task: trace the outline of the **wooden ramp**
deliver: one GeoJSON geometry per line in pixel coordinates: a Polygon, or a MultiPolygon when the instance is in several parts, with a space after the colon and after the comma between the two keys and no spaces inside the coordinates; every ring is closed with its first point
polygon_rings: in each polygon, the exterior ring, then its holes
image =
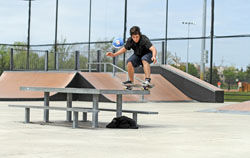
{"type": "MultiPolygon", "coordinates": [[[[143,100],[142,96],[128,95],[124,95],[123,97],[123,101],[128,102],[148,101],[157,102],[179,102],[192,101],[192,99],[191,99],[185,95],[168,81],[163,77],[159,74],[152,74],[151,79],[152,77],[152,83],[156,86],[150,90],[151,95],[145,95],[143,100]]],[[[97,89],[112,89],[116,90],[123,89],[122,82],[128,79],[125,73],[116,73],[116,77],[113,77],[111,73],[98,73],[90,72],[92,73],[86,72],[79,72],[82,76],[84,78],[94,87],[97,89]]],[[[116,101],[116,96],[114,95],[109,95],[105,94],[104,96],[108,99],[112,101],[116,101]]],[[[134,74],[140,79],[144,80],[144,74],[134,74]]],[[[136,81],[136,83],[141,83],[138,81],[136,81]]]]}
{"type": "MultiPolygon", "coordinates": [[[[127,77],[125,73],[116,73],[116,77],[112,77],[112,73],[78,72],[74,71],[70,72],[59,72],[53,71],[47,72],[39,71],[33,72],[25,71],[21,72],[11,71],[6,71],[1,75],[0,80],[0,100],[42,100],[44,96],[42,92],[30,92],[20,91],[20,86],[27,87],[45,87],[64,88],[68,87],[81,88],[92,88],[96,89],[119,90],[123,90],[124,88],[122,84],[123,81],[127,80],[127,77]]],[[[156,86],[150,90],[151,95],[123,95],[123,102],[139,102],[143,101],[162,102],[180,102],[193,101],[167,80],[159,74],[151,74],[152,82],[156,86]]],[[[64,94],[56,93],[50,93],[51,99],[54,100],[65,100],[66,96],[64,94]]],[[[109,94],[105,94],[100,98],[104,101],[109,101],[116,102],[116,95],[109,94]]],[[[81,96],[75,96],[74,99],[76,100],[87,101],[91,97],[87,95],[83,95],[81,96]]],[[[136,76],[142,80],[144,79],[144,74],[136,74],[136,76]]],[[[138,80],[137,83],[141,83],[138,80]]]]}
{"type": "MultiPolygon", "coordinates": [[[[75,75],[75,72],[65,73],[67,72],[20,72],[10,71],[6,71],[1,75],[0,80],[0,98],[1,100],[5,100],[18,99],[18,100],[34,98],[43,98],[44,94],[41,92],[28,92],[20,91],[20,87],[22,86],[39,87],[46,87],[65,88],[71,82],[75,75]]],[[[50,93],[51,96],[55,94],[56,93],[50,93]]]]}

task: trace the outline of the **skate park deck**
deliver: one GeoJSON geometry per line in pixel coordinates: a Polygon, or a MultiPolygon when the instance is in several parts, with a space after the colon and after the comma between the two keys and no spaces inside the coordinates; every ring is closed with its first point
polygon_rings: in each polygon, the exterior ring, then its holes
{"type": "MultiPolygon", "coordinates": [[[[127,79],[126,73],[118,73],[114,76],[109,72],[90,72],[68,71],[70,72],[62,71],[38,71],[34,72],[30,71],[5,71],[0,78],[0,100],[42,100],[44,95],[40,92],[24,92],[20,91],[20,86],[33,87],[42,87],[65,88],[82,88],[105,89],[113,89],[120,90],[124,89],[121,83],[127,79]]],[[[209,84],[179,70],[170,66],[162,67],[163,66],[156,68],[152,66],[152,75],[151,73],[152,83],[156,85],[151,90],[151,95],[147,96],[140,96],[126,95],[123,99],[124,102],[188,102],[192,101],[211,102],[224,102],[224,95],[223,90],[217,88],[209,84]]],[[[107,102],[116,102],[115,95],[104,94],[106,95],[101,95],[100,100],[107,102]]],[[[51,93],[50,96],[52,100],[66,100],[66,96],[62,93],[51,93]]],[[[80,95],[73,97],[73,100],[90,101],[91,95],[80,95]]],[[[144,81],[144,74],[140,73],[136,73],[135,76],[144,81]]],[[[139,84],[139,81],[135,82],[139,84]]]]}

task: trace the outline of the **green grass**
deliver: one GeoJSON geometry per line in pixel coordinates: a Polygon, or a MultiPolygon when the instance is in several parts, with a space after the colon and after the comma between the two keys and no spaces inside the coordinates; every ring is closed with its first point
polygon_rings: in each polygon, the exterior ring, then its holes
{"type": "Polygon", "coordinates": [[[224,92],[224,101],[227,102],[241,102],[250,100],[250,92],[224,92]]]}

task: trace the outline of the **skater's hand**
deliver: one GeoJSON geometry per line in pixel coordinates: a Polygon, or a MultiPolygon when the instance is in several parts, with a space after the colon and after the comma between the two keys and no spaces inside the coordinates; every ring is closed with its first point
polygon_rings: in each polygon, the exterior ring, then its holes
{"type": "Polygon", "coordinates": [[[114,57],[114,54],[112,52],[108,52],[107,51],[106,56],[114,57]]]}
{"type": "Polygon", "coordinates": [[[152,57],[151,60],[153,61],[154,65],[157,61],[156,57],[152,57]]]}

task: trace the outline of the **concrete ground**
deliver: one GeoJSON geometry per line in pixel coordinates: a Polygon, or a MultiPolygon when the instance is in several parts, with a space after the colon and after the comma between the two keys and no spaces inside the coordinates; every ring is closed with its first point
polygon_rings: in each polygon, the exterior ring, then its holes
{"type": "MultiPolygon", "coordinates": [[[[154,111],[158,111],[159,115],[138,115],[139,129],[108,129],[104,126],[111,121],[115,114],[111,112],[100,112],[99,116],[100,128],[92,129],[90,122],[85,123],[81,121],[79,129],[72,129],[71,123],[64,122],[65,118],[65,112],[57,111],[50,111],[50,120],[53,122],[46,124],[42,122],[43,114],[43,110],[31,110],[31,124],[24,124],[24,109],[8,107],[8,104],[16,104],[43,105],[43,102],[0,102],[0,158],[80,158],[84,157],[99,158],[128,158],[132,157],[139,158],[212,158],[249,158],[250,154],[250,115],[233,114],[213,113],[197,112],[198,110],[211,109],[231,104],[232,103],[198,103],[194,102],[184,103],[123,103],[123,109],[133,109],[154,111]]],[[[115,108],[115,103],[100,103],[100,107],[115,108]]],[[[80,106],[82,105],[91,106],[91,102],[73,102],[73,106],[80,106]]],[[[60,106],[65,106],[65,102],[51,102],[51,105],[60,106]]],[[[129,113],[124,115],[132,117],[129,113]]],[[[88,118],[92,119],[89,113],[88,118]]]]}

